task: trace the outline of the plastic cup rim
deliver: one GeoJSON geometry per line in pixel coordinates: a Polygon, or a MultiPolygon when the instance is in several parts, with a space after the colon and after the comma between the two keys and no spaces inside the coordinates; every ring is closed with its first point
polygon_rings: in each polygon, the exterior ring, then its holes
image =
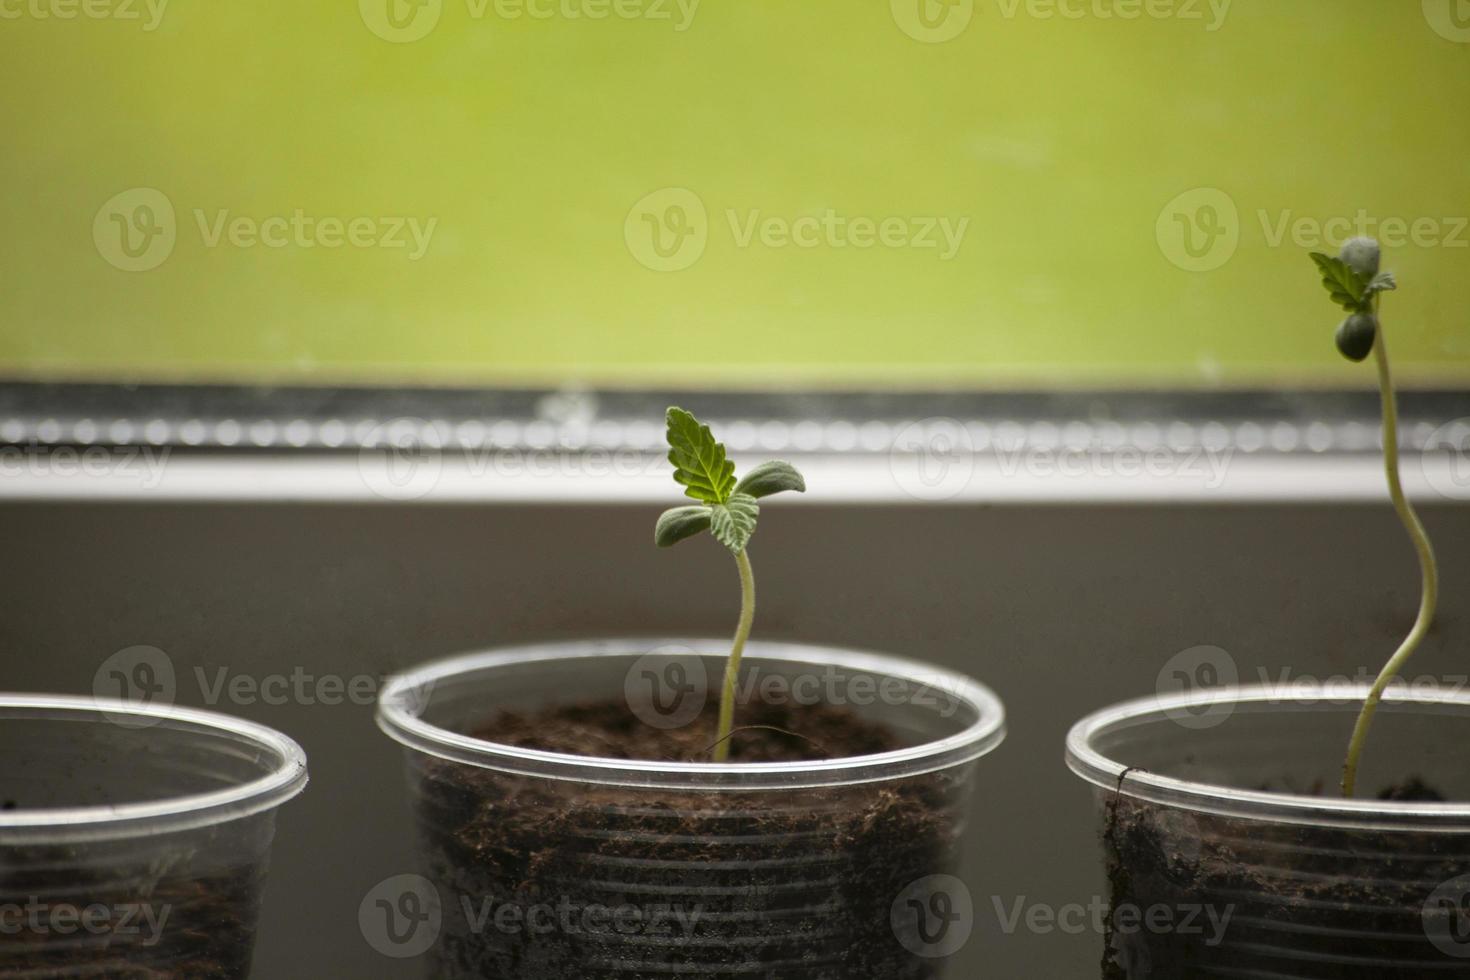
{"type": "Polygon", "coordinates": [[[698,650],[719,650],[728,640],[657,637],[540,643],[495,648],[433,660],[390,678],[380,693],[376,721],[387,735],[409,748],[452,761],[522,774],[613,785],[716,789],[791,789],[889,780],[941,770],[973,761],[993,750],[1006,737],[1003,702],[988,687],[963,674],[907,658],[835,647],[764,640],[748,642],[743,659],[745,666],[770,661],[843,668],[933,685],[970,706],[977,716],[973,724],[945,738],[890,752],[807,762],[754,763],[672,762],[616,759],[518,748],[457,733],[422,720],[412,692],[432,689],[437,682],[468,673],[527,664],[596,657],[624,657],[675,644],[698,650]]]}
{"type": "Polygon", "coordinates": [[[224,789],[111,805],[89,805],[0,811],[0,842],[28,840],[64,842],[150,835],[200,827],[246,817],[278,806],[303,791],[308,779],[305,753],[295,741],[272,728],[216,712],[173,705],[138,704],[118,699],[44,694],[0,694],[0,718],[69,719],[91,720],[99,724],[117,724],[108,716],[124,716],[154,725],[166,723],[199,729],[254,746],[274,756],[277,761],[269,773],[224,789]]]}
{"type": "MultiPolygon", "coordinates": [[[[1171,713],[1215,706],[1229,706],[1258,711],[1271,709],[1344,710],[1366,700],[1371,684],[1330,685],[1320,684],[1293,685],[1289,694],[1272,685],[1243,685],[1137,698],[1109,706],[1086,716],[1071,727],[1066,742],[1066,763],[1074,774],[1102,789],[1150,802],[1230,816],[1253,817],[1299,823],[1345,824],[1376,827],[1406,823],[1453,829],[1470,829],[1470,802],[1419,802],[1318,796],[1251,790],[1167,776],[1129,767],[1093,748],[1097,738],[1121,729],[1167,719],[1171,713]]],[[[1390,689],[1383,696],[1384,706],[1413,705],[1470,712],[1470,692],[1390,689]]]]}

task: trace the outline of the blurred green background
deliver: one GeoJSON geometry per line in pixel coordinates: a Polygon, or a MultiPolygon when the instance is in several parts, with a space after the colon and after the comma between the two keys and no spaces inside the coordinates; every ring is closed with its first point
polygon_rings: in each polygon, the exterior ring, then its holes
{"type": "Polygon", "coordinates": [[[0,372],[15,377],[531,384],[546,382],[954,386],[1356,384],[1372,380],[1333,351],[1334,315],[1305,254],[1361,230],[1384,237],[1403,288],[1384,308],[1392,349],[1408,384],[1463,384],[1470,379],[1470,4],[1463,0],[630,0],[251,0],[0,0],[1,155],[0,372]]]}

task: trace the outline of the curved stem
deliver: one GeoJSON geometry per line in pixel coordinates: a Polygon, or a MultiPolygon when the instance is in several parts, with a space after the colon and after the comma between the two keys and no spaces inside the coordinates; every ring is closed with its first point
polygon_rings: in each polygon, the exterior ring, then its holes
{"type": "Polygon", "coordinates": [[[735,555],[741,583],[742,603],[740,617],[725,670],[720,707],[714,760],[719,763],[728,761],[734,717],[736,689],[740,663],[744,648],[752,628],[755,612],[755,587],[752,567],[746,553],[743,549],[735,555]]]}
{"type": "Polygon", "coordinates": [[[1381,395],[1383,419],[1383,450],[1388,487],[1397,513],[1416,549],[1422,573],[1422,596],[1417,618],[1410,632],[1377,678],[1364,704],[1356,723],[1343,770],[1342,791],[1344,798],[1354,796],[1360,760],[1375,713],[1388,686],[1400,672],[1428,632],[1437,605],[1438,570],[1432,545],[1418,516],[1404,494],[1399,473],[1397,410],[1383,328],[1380,322],[1374,350],[1381,395]]]}

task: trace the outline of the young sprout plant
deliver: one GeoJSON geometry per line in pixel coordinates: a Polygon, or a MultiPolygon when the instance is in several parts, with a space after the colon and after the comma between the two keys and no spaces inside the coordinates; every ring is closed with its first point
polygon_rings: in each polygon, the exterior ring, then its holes
{"type": "Polygon", "coordinates": [[[1350,313],[1337,330],[1336,341],[1341,354],[1357,363],[1374,354],[1380,390],[1383,424],[1382,445],[1388,487],[1395,509],[1417,552],[1422,576],[1421,604],[1413,627],[1373,684],[1357,719],[1344,765],[1341,785],[1343,797],[1353,798],[1362,754],[1377,709],[1389,684],[1398,676],[1429,630],[1437,604],[1438,572],[1432,545],[1418,516],[1404,494],[1399,472],[1397,407],[1386,344],[1379,315],[1381,294],[1398,288],[1393,274],[1380,271],[1380,247],[1372,238],[1355,238],[1345,244],[1338,258],[1315,252],[1311,255],[1334,302],[1350,313]]]}
{"type": "Polygon", "coordinates": [[[674,466],[674,480],[685,487],[685,494],[701,503],[669,509],[659,517],[655,531],[655,543],[664,548],[707,530],[733,554],[739,573],[742,600],[739,620],[724,673],[714,754],[715,762],[728,761],[734,716],[736,687],[741,657],[753,624],[755,611],[755,583],[747,549],[759,516],[758,499],[781,491],[806,491],[803,476],[789,463],[774,460],[757,466],[737,482],[734,463],[727,459],[726,447],[715,439],[709,427],[681,408],[671,407],[667,412],[668,459],[674,466]]]}

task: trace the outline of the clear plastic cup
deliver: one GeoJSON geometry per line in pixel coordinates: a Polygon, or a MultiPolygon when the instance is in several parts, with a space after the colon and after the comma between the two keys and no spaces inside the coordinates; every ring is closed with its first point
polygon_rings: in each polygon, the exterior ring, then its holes
{"type": "Polygon", "coordinates": [[[828,648],[757,642],[747,646],[742,674],[765,699],[781,687],[799,703],[838,703],[892,726],[903,747],[879,754],[808,762],[734,763],[645,761],[547,752],[488,742],[471,734],[499,711],[625,697],[634,723],[672,726],[689,717],[686,705],[640,694],[643,680],[663,677],[696,699],[713,696],[728,641],[617,640],[552,644],[480,653],[432,663],[391,680],[380,697],[379,724],[405,747],[412,802],[419,829],[423,875],[381,906],[388,915],[377,931],[428,955],[430,975],[448,980],[485,976],[605,978],[723,976],[833,980],[939,978],[946,958],[964,944],[974,921],[969,892],[955,876],[974,764],[1004,738],[1003,708],[991,691],[958,674],[897,658],[828,648]],[[423,931],[405,928],[416,909],[423,931]]]}
{"type": "Polygon", "coordinates": [[[295,742],[265,727],[210,712],[99,699],[41,695],[0,695],[0,928],[0,977],[245,980],[249,971],[262,882],[278,806],[301,791],[307,780],[305,756],[295,742]]]}
{"type": "Polygon", "coordinates": [[[1397,799],[1342,799],[1337,791],[1344,755],[1366,685],[1220,688],[1137,700],[1103,710],[1077,723],[1067,739],[1069,768],[1092,785],[1100,816],[1110,901],[1103,965],[1104,978],[1337,978],[1387,980],[1470,977],[1470,694],[1440,690],[1391,690],[1378,714],[1359,783],[1365,795],[1394,789],[1397,799]],[[1423,787],[1432,787],[1443,800],[1429,799],[1423,787]]]}

